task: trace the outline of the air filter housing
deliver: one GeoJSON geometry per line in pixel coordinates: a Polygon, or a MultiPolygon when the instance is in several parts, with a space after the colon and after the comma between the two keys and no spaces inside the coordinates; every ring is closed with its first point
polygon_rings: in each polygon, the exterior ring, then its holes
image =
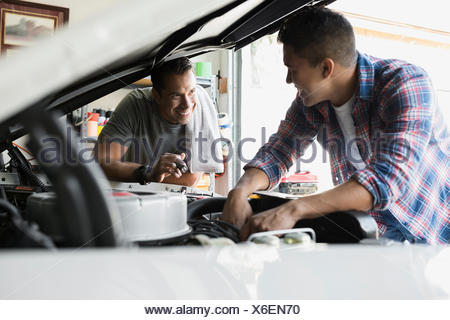
{"type": "MultiPolygon", "coordinates": [[[[184,195],[165,192],[150,193],[113,192],[114,198],[119,208],[121,221],[122,239],[126,242],[142,242],[164,240],[180,237],[184,235],[189,234],[191,230],[187,223],[187,201],[184,195]]],[[[64,243],[66,239],[61,217],[65,213],[58,213],[56,207],[56,195],[51,192],[46,193],[36,193],[29,196],[27,200],[27,209],[29,219],[37,223],[42,231],[51,237],[57,243],[64,243]]]]}

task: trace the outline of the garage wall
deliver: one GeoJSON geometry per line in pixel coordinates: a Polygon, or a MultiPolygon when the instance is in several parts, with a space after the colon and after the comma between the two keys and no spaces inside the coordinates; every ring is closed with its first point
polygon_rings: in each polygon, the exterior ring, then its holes
{"type": "Polygon", "coordinates": [[[70,25],[78,23],[86,18],[104,10],[112,4],[117,3],[123,1],[115,0],[93,0],[95,1],[87,0],[28,0],[31,2],[51,5],[69,8],[69,23],[70,25]]]}

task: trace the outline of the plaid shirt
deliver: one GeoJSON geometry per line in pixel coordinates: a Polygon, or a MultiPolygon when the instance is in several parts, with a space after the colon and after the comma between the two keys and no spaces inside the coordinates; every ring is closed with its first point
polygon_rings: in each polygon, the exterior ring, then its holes
{"type": "Polygon", "coordinates": [[[278,130],[258,152],[255,157],[244,169],[255,167],[265,171],[270,181],[269,189],[273,188],[292,165],[294,160],[302,156],[306,148],[316,139],[329,152],[333,183],[340,184],[352,178],[356,180],[372,194],[374,200],[372,209],[369,213],[376,219],[381,236],[386,232],[383,216],[390,213],[416,238],[425,240],[429,243],[448,243],[450,239],[450,215],[449,200],[450,178],[450,140],[444,119],[437,105],[430,80],[425,71],[416,66],[397,60],[383,60],[359,53],[358,61],[359,83],[352,109],[352,114],[356,131],[356,143],[366,167],[358,172],[346,158],[344,136],[329,101],[323,102],[311,107],[305,107],[299,97],[295,100],[280,125],[278,130]]]}

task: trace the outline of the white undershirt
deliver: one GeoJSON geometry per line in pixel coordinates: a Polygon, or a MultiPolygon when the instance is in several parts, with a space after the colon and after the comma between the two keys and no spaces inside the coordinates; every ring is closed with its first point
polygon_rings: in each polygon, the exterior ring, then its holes
{"type": "Polygon", "coordinates": [[[345,143],[345,153],[347,158],[356,169],[359,170],[364,169],[366,165],[362,159],[358,148],[356,142],[356,132],[354,122],[352,116],[352,106],[355,98],[354,94],[344,105],[337,107],[333,105],[334,110],[340,127],[344,135],[345,143]]]}

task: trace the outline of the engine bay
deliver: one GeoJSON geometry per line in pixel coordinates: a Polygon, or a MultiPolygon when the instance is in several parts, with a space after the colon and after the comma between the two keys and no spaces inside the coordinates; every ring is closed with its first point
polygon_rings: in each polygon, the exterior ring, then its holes
{"type": "MultiPolygon", "coordinates": [[[[111,225],[93,237],[94,239],[109,229],[114,229],[117,245],[146,247],[152,246],[208,245],[217,244],[222,245],[240,243],[239,228],[220,220],[221,214],[226,198],[212,192],[189,187],[158,183],[143,186],[136,183],[123,183],[109,182],[101,186],[109,196],[108,201],[119,210],[115,214],[111,212],[111,225]]],[[[69,247],[84,247],[98,244],[80,240],[90,237],[86,231],[91,223],[85,219],[96,219],[90,216],[76,217],[69,207],[58,199],[58,194],[48,180],[45,175],[35,172],[38,168],[31,166],[17,147],[12,145],[7,149],[11,159],[2,169],[1,202],[4,212],[0,217],[1,241],[3,248],[14,248],[45,247],[50,249],[69,247]]],[[[301,221],[295,226],[295,230],[307,230],[306,234],[308,238],[320,243],[357,243],[365,239],[378,239],[377,225],[370,216],[361,212],[337,212],[325,217],[301,221]]],[[[252,209],[256,213],[278,206],[292,199],[292,195],[268,192],[260,192],[249,199],[252,209]]],[[[271,235],[261,235],[261,237],[253,237],[252,241],[257,243],[276,244],[279,237],[271,235]]],[[[292,232],[286,231],[287,237],[282,243],[299,243],[300,236],[292,236],[292,232]]],[[[96,205],[94,197],[88,205],[96,205]]]]}

